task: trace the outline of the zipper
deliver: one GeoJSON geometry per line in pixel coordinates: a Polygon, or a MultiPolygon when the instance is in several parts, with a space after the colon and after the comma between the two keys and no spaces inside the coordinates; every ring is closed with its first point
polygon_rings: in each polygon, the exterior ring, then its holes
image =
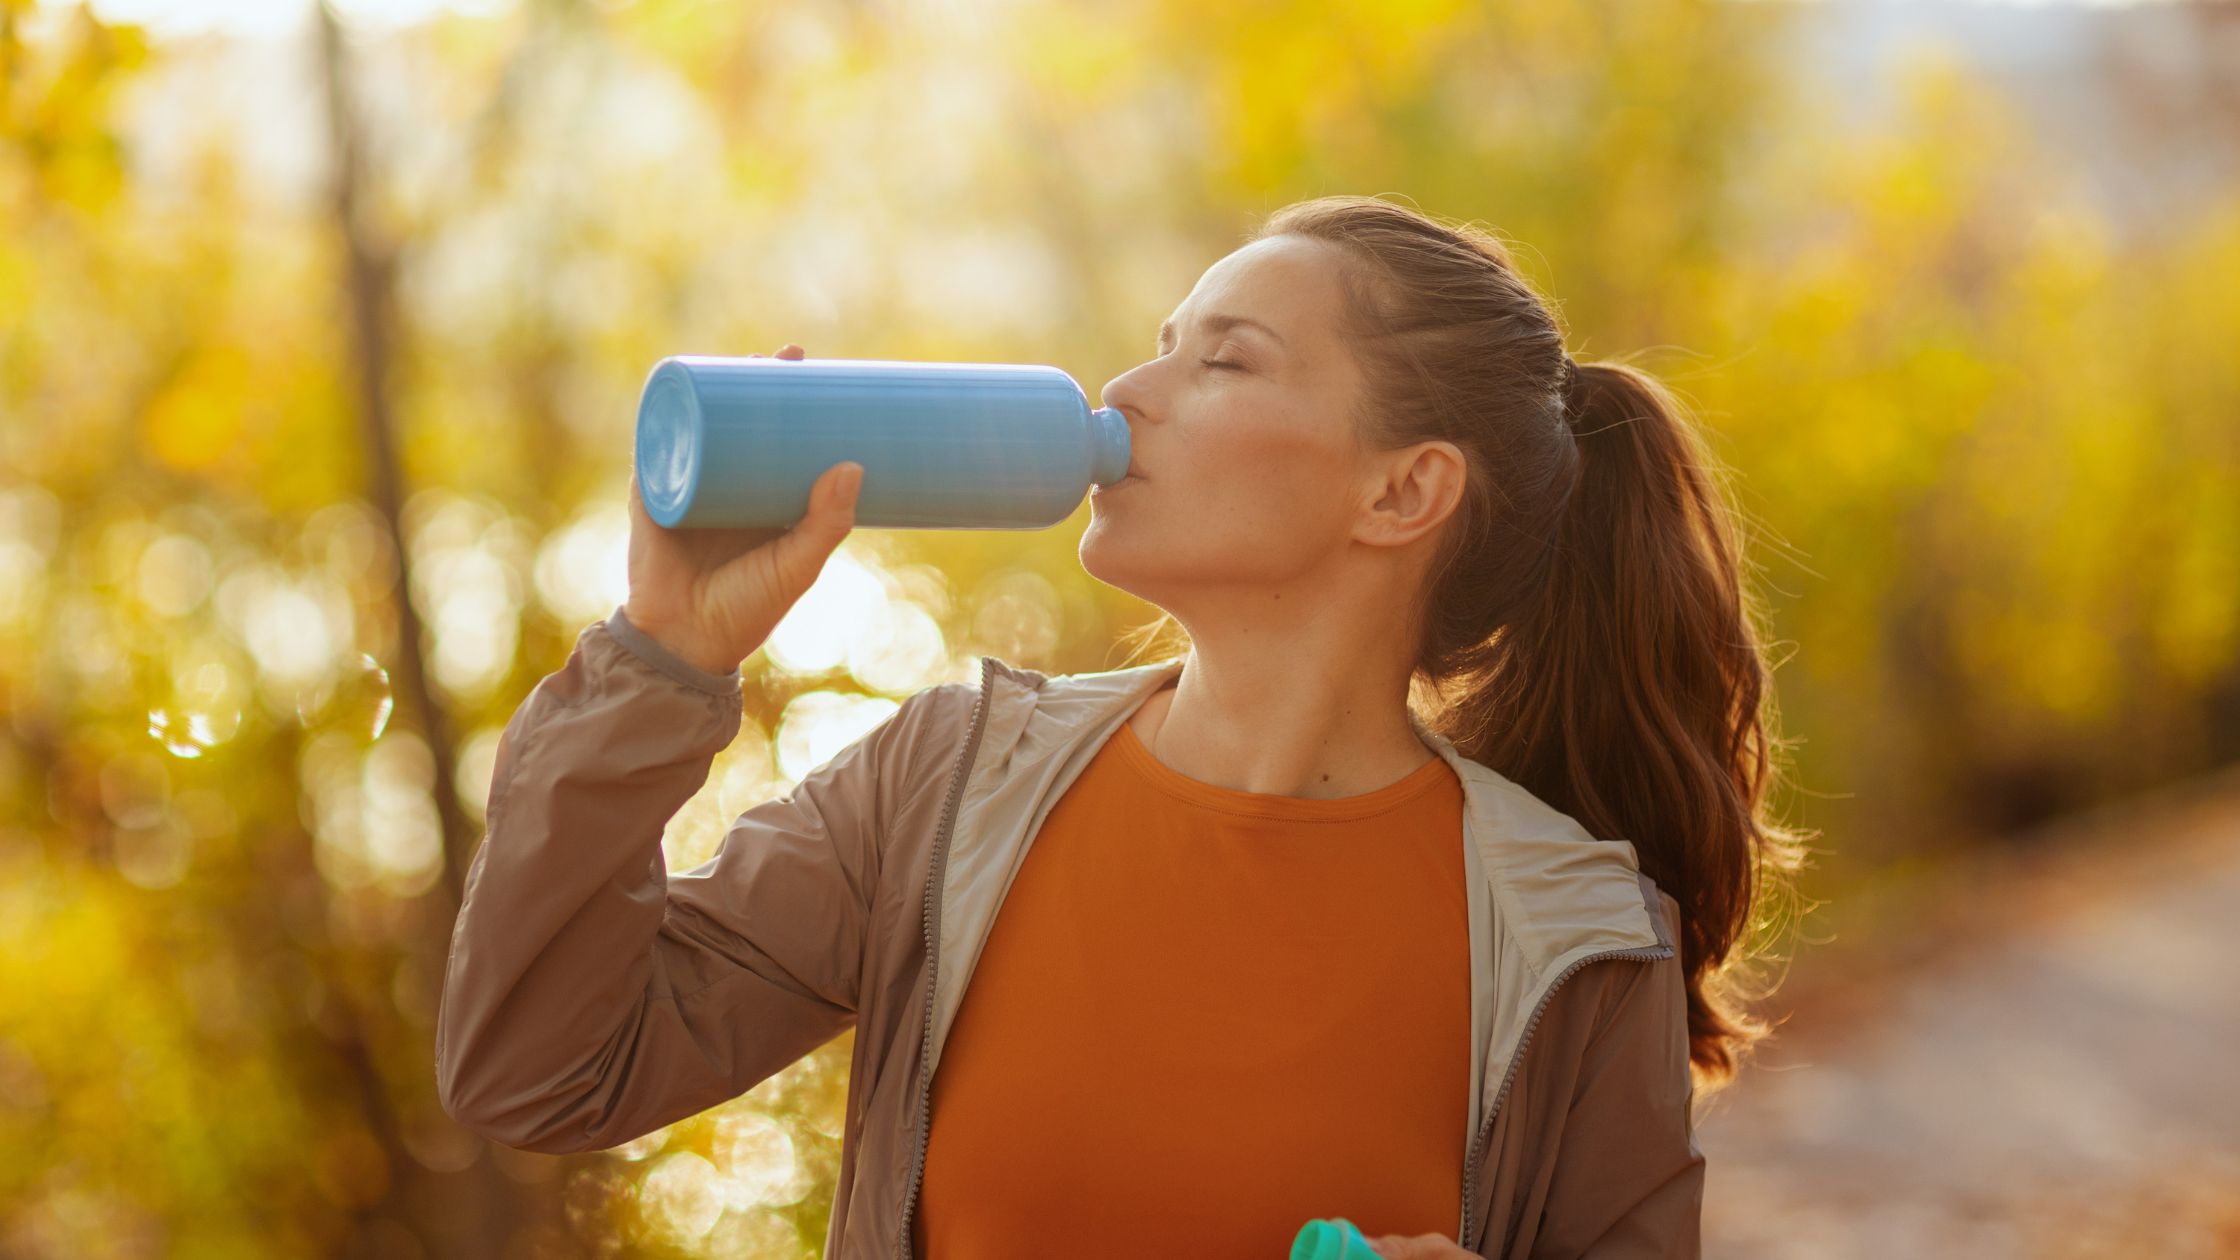
{"type": "Polygon", "coordinates": [[[1468,1249],[1477,1179],[1493,1126],[1544,1012],[1555,994],[1572,975],[1590,963],[1613,959],[1661,960],[1673,956],[1674,950],[1670,945],[1602,951],[1577,959],[1560,973],[1538,1001],[1502,1080],[1491,1109],[1479,1129],[1465,1170],[1461,1223],[1456,1238],[1458,1245],[1468,1249]]]}
{"type": "Polygon", "coordinates": [[[953,773],[951,787],[929,862],[929,877],[926,884],[923,918],[927,960],[925,1019],[915,1117],[915,1146],[898,1233],[896,1257],[909,1258],[912,1252],[912,1214],[920,1187],[929,1135],[928,1112],[929,1107],[936,982],[939,893],[942,886],[947,849],[961,797],[983,733],[993,669],[987,656],[981,658],[981,691],[975,706],[972,725],[957,769],[953,773]]]}

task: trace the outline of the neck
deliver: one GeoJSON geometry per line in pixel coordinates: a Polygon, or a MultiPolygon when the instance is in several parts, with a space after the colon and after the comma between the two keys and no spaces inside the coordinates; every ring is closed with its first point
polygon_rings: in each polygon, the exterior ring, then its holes
{"type": "Polygon", "coordinates": [[[1310,799],[1336,799],[1372,792],[1414,772],[1437,755],[1417,737],[1407,718],[1408,674],[1388,669],[1372,672],[1338,658],[1318,667],[1284,651],[1255,650],[1242,658],[1204,652],[1202,644],[1191,654],[1176,682],[1147,700],[1138,714],[1137,735],[1160,762],[1192,779],[1233,790],[1310,799]]]}

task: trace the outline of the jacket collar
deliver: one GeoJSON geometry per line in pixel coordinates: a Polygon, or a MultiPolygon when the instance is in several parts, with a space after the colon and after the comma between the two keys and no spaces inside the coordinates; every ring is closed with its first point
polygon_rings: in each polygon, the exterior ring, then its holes
{"type": "MultiPolygon", "coordinates": [[[[1606,950],[1670,948],[1647,903],[1634,847],[1624,840],[1596,840],[1578,822],[1491,768],[1465,757],[1410,713],[1412,727],[1455,771],[1465,792],[1465,860],[1470,928],[1473,1041],[1471,1112],[1483,1123],[1538,1003],[1574,963],[1606,950]]],[[[1005,891],[1043,818],[1104,744],[1151,694],[1181,673],[1183,657],[1104,672],[1052,675],[985,657],[981,736],[967,776],[944,862],[933,1034],[925,1053],[935,1063],[1005,891]]]]}

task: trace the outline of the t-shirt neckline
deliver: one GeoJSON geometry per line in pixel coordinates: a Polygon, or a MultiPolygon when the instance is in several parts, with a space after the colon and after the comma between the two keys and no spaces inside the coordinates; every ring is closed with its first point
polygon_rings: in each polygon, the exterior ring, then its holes
{"type": "Polygon", "coordinates": [[[1450,772],[1436,752],[1430,761],[1402,778],[1368,793],[1333,799],[1315,799],[1243,791],[1206,783],[1178,772],[1156,758],[1135,732],[1132,721],[1124,721],[1116,738],[1123,759],[1138,770],[1151,785],[1172,796],[1199,806],[1232,814],[1303,821],[1341,821],[1357,819],[1389,810],[1431,788],[1450,772]]]}

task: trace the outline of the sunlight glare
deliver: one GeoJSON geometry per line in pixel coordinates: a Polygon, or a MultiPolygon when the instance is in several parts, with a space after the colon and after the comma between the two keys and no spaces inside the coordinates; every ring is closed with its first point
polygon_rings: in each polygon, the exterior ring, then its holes
{"type": "Polygon", "coordinates": [[[819,690],[795,697],[787,706],[780,721],[776,743],[780,773],[789,784],[795,783],[853,744],[899,709],[900,705],[891,700],[819,690]]]}
{"type": "Polygon", "coordinates": [[[889,634],[888,593],[876,574],[844,546],[830,556],[818,578],[778,624],[763,648],[779,671],[812,676],[838,667],[864,644],[881,641],[889,634]]]}
{"type": "Polygon", "coordinates": [[[790,1134],[783,1124],[759,1111],[735,1111],[718,1120],[713,1150],[724,1175],[723,1190],[729,1207],[735,1210],[787,1205],[799,1201],[809,1190],[790,1134]]]}
{"type": "MultiPolygon", "coordinates": [[[[277,39],[301,32],[312,11],[309,0],[90,0],[88,7],[104,21],[145,25],[157,35],[170,36],[210,32],[277,39]]],[[[448,13],[479,17],[497,16],[512,9],[511,0],[334,0],[337,12],[348,24],[394,28],[418,24],[448,13]]],[[[41,7],[61,8],[50,1],[41,7]]]]}
{"type": "Polygon", "coordinates": [[[628,598],[629,516],[626,503],[609,503],[588,509],[566,525],[548,534],[538,549],[533,566],[534,587],[542,605],[565,624],[576,625],[603,618],[628,598]]]}
{"type": "Polygon", "coordinates": [[[640,1186],[640,1199],[653,1223],[672,1240],[687,1244],[707,1234],[725,1208],[724,1195],[716,1169],[705,1157],[690,1151],[679,1151],[666,1156],[648,1172],[640,1186]]]}

